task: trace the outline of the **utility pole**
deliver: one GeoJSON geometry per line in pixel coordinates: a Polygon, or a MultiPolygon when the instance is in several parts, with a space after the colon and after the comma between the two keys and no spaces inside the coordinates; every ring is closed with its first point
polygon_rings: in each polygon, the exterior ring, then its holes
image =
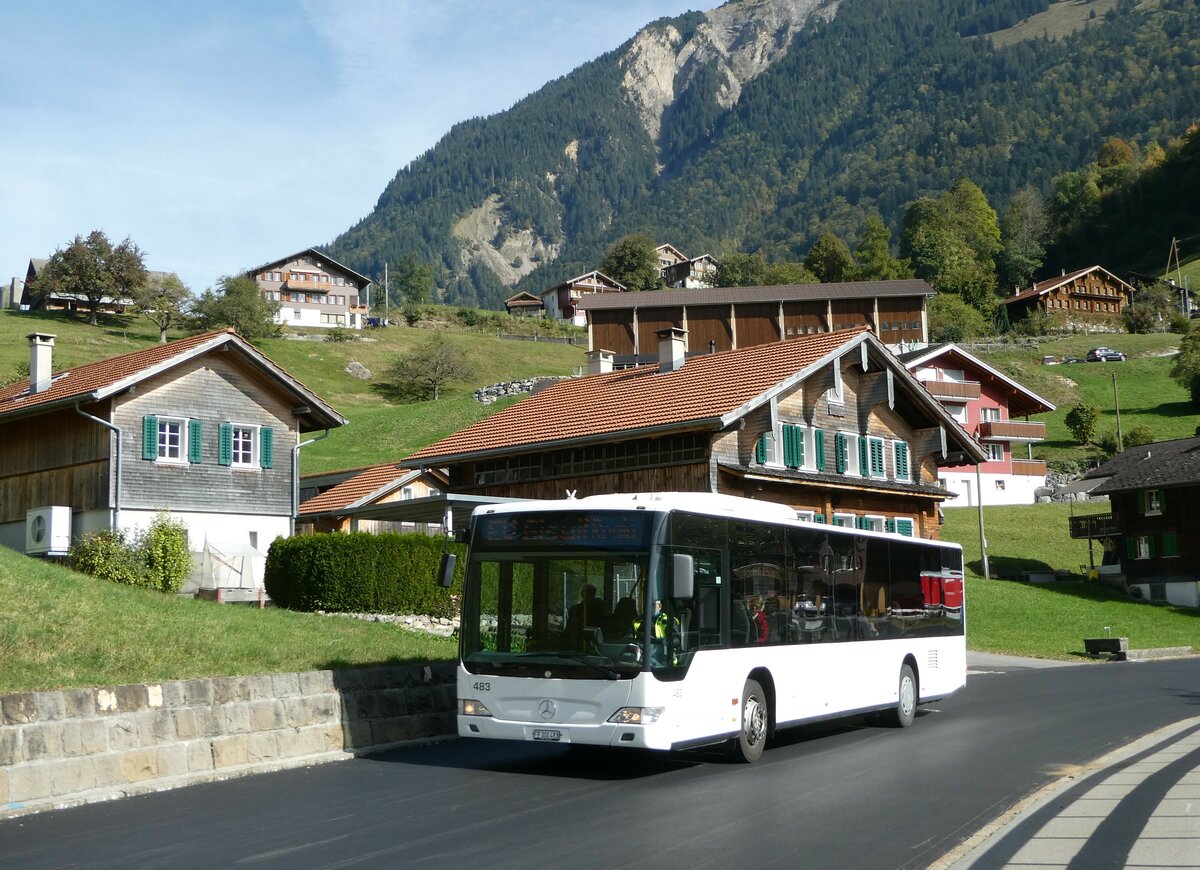
{"type": "Polygon", "coordinates": [[[987,550],[987,545],[984,527],[983,494],[981,478],[980,463],[976,462],[976,467],[977,489],[977,496],[981,553],[983,577],[986,579],[990,578],[987,550]]]}
{"type": "Polygon", "coordinates": [[[1118,454],[1123,451],[1123,442],[1119,406],[1119,402],[1117,380],[1117,374],[1114,370],[1111,374],[1113,386],[1114,405],[1116,416],[1116,428],[1117,450],[1118,454]]]}
{"type": "Polygon", "coordinates": [[[388,320],[389,314],[390,293],[388,286],[388,265],[385,261],[385,279],[384,283],[385,303],[385,310],[384,325],[390,325],[388,320]]]}

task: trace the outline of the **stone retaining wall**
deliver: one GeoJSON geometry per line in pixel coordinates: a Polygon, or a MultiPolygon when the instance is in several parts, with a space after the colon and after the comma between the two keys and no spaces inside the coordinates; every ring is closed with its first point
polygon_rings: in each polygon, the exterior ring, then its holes
{"type": "Polygon", "coordinates": [[[236,776],[345,758],[402,743],[448,736],[455,732],[455,667],[451,662],[436,665],[201,679],[103,688],[23,693],[0,696],[0,818],[236,776]]]}

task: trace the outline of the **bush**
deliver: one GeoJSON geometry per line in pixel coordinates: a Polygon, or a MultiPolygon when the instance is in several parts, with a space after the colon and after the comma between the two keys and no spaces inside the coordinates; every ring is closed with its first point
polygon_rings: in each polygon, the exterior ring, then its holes
{"type": "Polygon", "coordinates": [[[182,522],[173,520],[166,513],[160,513],[145,532],[138,537],[136,544],[136,553],[144,565],[150,587],[163,592],[176,593],[182,588],[192,569],[192,555],[189,549],[186,526],[182,522]]]}
{"type": "Polygon", "coordinates": [[[1159,328],[1158,313],[1151,305],[1136,303],[1127,307],[1122,313],[1125,328],[1129,333],[1138,334],[1151,333],[1159,328]]]}
{"type": "Polygon", "coordinates": [[[108,529],[85,535],[73,542],[68,555],[68,563],[73,570],[101,579],[132,586],[149,587],[153,585],[150,575],[135,546],[131,545],[122,531],[108,529]]]}
{"type": "Polygon", "coordinates": [[[323,341],[334,343],[344,343],[354,341],[358,338],[353,331],[340,326],[329,329],[323,341]]]}
{"type": "Polygon", "coordinates": [[[1171,316],[1169,323],[1169,330],[1173,333],[1187,335],[1192,330],[1192,322],[1190,318],[1181,313],[1177,313],[1171,316]]]}
{"type": "Polygon", "coordinates": [[[322,533],[275,540],[269,550],[265,574],[265,589],[276,604],[293,610],[310,611],[422,614],[437,617],[452,617],[461,591],[466,547],[454,544],[447,545],[459,558],[454,585],[448,591],[437,584],[437,571],[443,549],[443,539],[420,534],[322,533]]]}
{"type": "Polygon", "coordinates": [[[1072,407],[1066,416],[1064,421],[1078,444],[1085,445],[1092,441],[1099,416],[1099,410],[1096,406],[1082,402],[1072,407]]]}
{"type": "Polygon", "coordinates": [[[1068,332],[1067,320],[1061,311],[1047,311],[1038,309],[1031,311],[1013,327],[1013,332],[1021,336],[1038,337],[1068,332]]]}
{"type": "MultiPolygon", "coordinates": [[[[1155,439],[1154,433],[1147,425],[1138,425],[1122,432],[1121,445],[1121,451],[1137,446],[1153,443],[1155,439]]],[[[1096,441],[1097,446],[1106,454],[1110,456],[1115,455],[1118,451],[1117,439],[1115,431],[1110,429],[1105,431],[1096,441]]]]}

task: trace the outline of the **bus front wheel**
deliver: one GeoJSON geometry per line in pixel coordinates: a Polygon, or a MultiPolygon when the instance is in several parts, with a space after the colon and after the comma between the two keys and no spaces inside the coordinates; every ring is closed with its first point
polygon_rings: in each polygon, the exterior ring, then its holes
{"type": "Polygon", "coordinates": [[[742,693],[740,733],[734,742],[734,754],[737,760],[747,763],[753,763],[761,757],[766,743],[769,719],[766,697],[760,684],[756,680],[747,680],[742,693]]]}
{"type": "Polygon", "coordinates": [[[900,728],[907,728],[914,722],[918,696],[918,687],[915,673],[910,665],[904,664],[901,669],[898,684],[898,698],[895,708],[887,712],[890,725],[900,728]]]}

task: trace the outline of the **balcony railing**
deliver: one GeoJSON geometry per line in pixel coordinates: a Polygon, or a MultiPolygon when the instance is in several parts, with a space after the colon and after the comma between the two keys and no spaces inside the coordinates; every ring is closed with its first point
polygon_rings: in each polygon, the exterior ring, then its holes
{"type": "Polygon", "coordinates": [[[947,400],[963,402],[980,398],[981,394],[981,387],[979,382],[972,382],[968,381],[962,382],[938,380],[925,380],[920,383],[936,398],[940,400],[947,400]]]}
{"type": "Polygon", "coordinates": [[[1069,518],[1070,537],[1074,539],[1090,539],[1119,536],[1121,533],[1111,513],[1075,516],[1069,518]]]}
{"type": "Polygon", "coordinates": [[[1045,423],[1004,420],[1005,421],[985,421],[980,423],[979,432],[980,438],[993,440],[1030,442],[1044,440],[1046,433],[1045,423]]]}
{"type": "Polygon", "coordinates": [[[1047,462],[1039,460],[1030,460],[1012,459],[1012,466],[1013,474],[1017,475],[1036,476],[1044,478],[1047,473],[1047,462]]]}

